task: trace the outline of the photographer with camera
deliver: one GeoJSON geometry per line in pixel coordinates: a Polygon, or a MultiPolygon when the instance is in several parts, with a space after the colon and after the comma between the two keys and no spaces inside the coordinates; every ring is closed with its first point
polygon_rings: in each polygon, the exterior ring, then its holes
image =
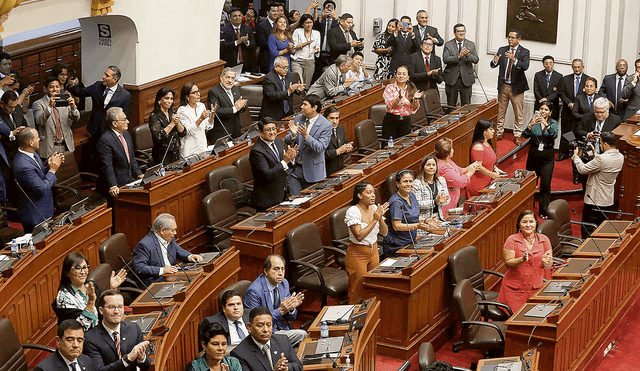
{"type": "MultiPolygon", "coordinates": [[[[573,153],[572,160],[580,174],[589,174],[585,189],[584,206],[582,214],[582,221],[599,225],[606,219],[602,212],[598,208],[602,210],[607,210],[612,208],[614,201],[614,188],[617,176],[621,170],[624,162],[624,157],[616,148],[616,139],[614,134],[608,131],[605,131],[600,133],[596,140],[601,153],[595,153],[594,157],[591,161],[584,163],[580,156],[580,148],[574,148],[573,153]]],[[[586,238],[593,232],[591,227],[585,226],[588,231],[583,228],[581,237],[586,238]]],[[[588,144],[594,152],[598,152],[590,141],[588,144]]],[[[603,98],[605,102],[608,110],[608,102],[603,98]]]]}

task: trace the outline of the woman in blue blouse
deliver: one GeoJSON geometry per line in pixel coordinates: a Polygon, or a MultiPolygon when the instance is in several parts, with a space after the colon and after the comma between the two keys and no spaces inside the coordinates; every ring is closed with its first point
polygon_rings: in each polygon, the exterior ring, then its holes
{"type": "Polygon", "coordinates": [[[283,56],[287,58],[290,67],[290,56],[296,49],[292,37],[289,33],[286,17],[280,16],[275,21],[273,25],[272,32],[268,39],[268,44],[270,55],[270,69],[272,71],[275,58],[279,56],[283,56]]]}
{"type": "Polygon", "coordinates": [[[238,359],[231,356],[225,356],[227,348],[229,333],[220,323],[214,322],[207,325],[199,334],[199,342],[204,351],[203,356],[191,361],[187,366],[187,371],[243,371],[238,359]]]}

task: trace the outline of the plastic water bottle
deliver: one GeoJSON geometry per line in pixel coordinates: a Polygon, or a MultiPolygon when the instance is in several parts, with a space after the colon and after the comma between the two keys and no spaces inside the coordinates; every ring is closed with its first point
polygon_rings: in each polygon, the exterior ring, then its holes
{"type": "Polygon", "coordinates": [[[34,257],[37,253],[34,243],[33,245],[33,240],[32,238],[29,240],[28,247],[31,251],[32,250],[34,257]]]}
{"type": "Polygon", "coordinates": [[[351,371],[352,369],[352,367],[350,361],[350,357],[348,356],[346,356],[345,363],[342,367],[342,371],[351,371]]]}
{"type": "Polygon", "coordinates": [[[17,244],[15,239],[14,238],[11,242],[10,248],[11,252],[11,256],[14,258],[16,258],[20,255],[19,254],[18,244],[17,244]]]}
{"type": "Polygon", "coordinates": [[[389,138],[388,145],[388,149],[391,150],[393,149],[394,145],[393,137],[391,135],[389,138]]]}
{"type": "Polygon", "coordinates": [[[328,325],[326,321],[323,321],[321,327],[321,338],[328,338],[329,336],[329,329],[328,325]]]}
{"type": "Polygon", "coordinates": [[[251,138],[248,134],[247,136],[247,146],[251,146],[252,142],[251,138]]]}

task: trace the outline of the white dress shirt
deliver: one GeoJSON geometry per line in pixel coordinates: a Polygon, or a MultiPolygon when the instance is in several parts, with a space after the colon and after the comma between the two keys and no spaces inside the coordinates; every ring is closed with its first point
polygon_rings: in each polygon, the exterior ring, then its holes
{"type": "Polygon", "coordinates": [[[293,33],[292,37],[294,45],[298,46],[305,43],[309,41],[314,41],[306,46],[302,48],[297,50],[296,53],[291,55],[291,59],[296,60],[310,60],[314,59],[319,56],[319,51],[315,55],[313,51],[317,48],[320,49],[320,40],[321,36],[318,30],[311,30],[311,34],[310,39],[306,37],[304,28],[296,28],[293,33]]]}
{"type": "Polygon", "coordinates": [[[195,109],[188,104],[178,108],[177,113],[179,115],[181,123],[187,132],[186,136],[180,139],[181,141],[180,155],[185,158],[194,154],[200,154],[206,150],[207,144],[206,131],[213,128],[213,121],[214,115],[211,115],[209,119],[202,121],[200,125],[197,125],[197,121],[206,109],[205,105],[201,102],[197,102],[195,109]]]}
{"type": "MultiPolygon", "coordinates": [[[[235,345],[239,344],[242,340],[238,334],[234,321],[227,318],[229,328],[230,340],[229,338],[230,342],[231,345],[235,345]]],[[[242,318],[238,319],[240,323],[240,328],[243,332],[245,336],[250,336],[245,323],[242,318]]]]}

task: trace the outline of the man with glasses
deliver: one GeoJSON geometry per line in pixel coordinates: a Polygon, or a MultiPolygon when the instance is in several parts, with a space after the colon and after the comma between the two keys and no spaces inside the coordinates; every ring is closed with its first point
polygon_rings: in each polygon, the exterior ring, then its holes
{"type": "Polygon", "coordinates": [[[445,90],[447,98],[447,104],[451,106],[456,106],[459,94],[462,107],[471,102],[472,86],[475,81],[474,64],[477,64],[479,60],[474,42],[466,39],[466,28],[463,24],[459,23],[454,26],[454,39],[447,41],[444,46],[443,55],[443,61],[446,66],[444,72],[445,90]]]}
{"type": "Polygon", "coordinates": [[[270,117],[276,120],[280,120],[293,114],[293,95],[296,94],[300,95],[304,90],[304,84],[298,81],[293,73],[289,71],[289,63],[286,57],[279,56],[274,59],[274,69],[265,75],[263,82],[263,101],[260,113],[260,117],[270,117]]]}
{"type": "Polygon", "coordinates": [[[220,76],[220,83],[209,90],[207,98],[207,109],[214,111],[216,116],[213,128],[207,132],[207,138],[210,144],[215,144],[216,140],[230,134],[235,139],[241,135],[240,126],[240,113],[247,109],[247,100],[240,95],[239,87],[235,86],[236,73],[232,68],[226,67],[222,72],[220,76]]]}
{"type": "Polygon", "coordinates": [[[100,323],[85,334],[86,339],[84,345],[83,353],[91,359],[92,364],[98,371],[107,370],[111,371],[130,370],[147,370],[152,362],[145,352],[149,342],[143,340],[143,334],[138,324],[124,321],[124,298],[118,290],[109,289],[103,292],[98,301],[98,309],[103,318],[100,323]]]}
{"type": "Polygon", "coordinates": [[[92,371],[97,369],[92,364],[91,359],[82,353],[85,339],[84,329],[80,323],[73,319],[68,319],[61,322],[58,327],[56,340],[57,350],[51,354],[37,365],[34,371],[64,370],[75,371],[92,371]]]}
{"type": "Polygon", "coordinates": [[[411,54],[409,61],[410,79],[416,86],[418,90],[423,91],[430,89],[438,89],[437,83],[438,84],[443,82],[442,61],[434,52],[434,42],[430,39],[422,40],[421,51],[411,54]]]}

